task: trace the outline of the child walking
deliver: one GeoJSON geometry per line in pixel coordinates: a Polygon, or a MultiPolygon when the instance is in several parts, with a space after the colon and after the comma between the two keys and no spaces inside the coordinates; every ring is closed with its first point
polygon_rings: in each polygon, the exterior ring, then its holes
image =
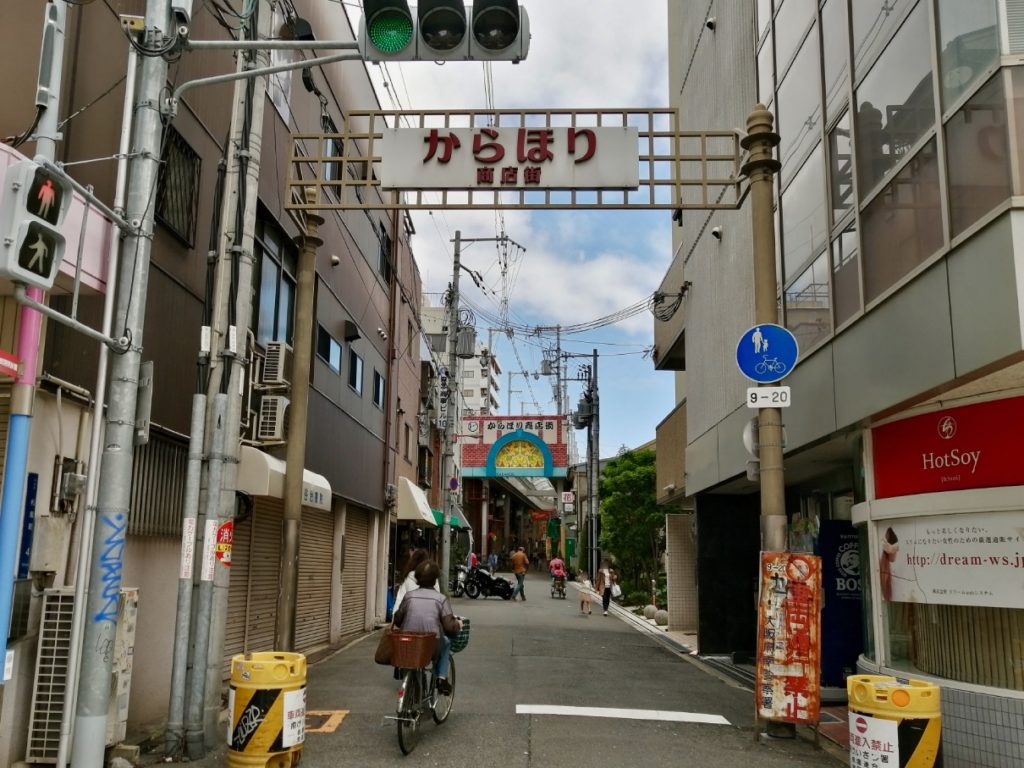
{"type": "Polygon", "coordinates": [[[580,600],[580,612],[588,616],[592,614],[591,599],[590,589],[592,589],[592,585],[589,579],[585,579],[582,583],[583,589],[579,590],[580,600]]]}

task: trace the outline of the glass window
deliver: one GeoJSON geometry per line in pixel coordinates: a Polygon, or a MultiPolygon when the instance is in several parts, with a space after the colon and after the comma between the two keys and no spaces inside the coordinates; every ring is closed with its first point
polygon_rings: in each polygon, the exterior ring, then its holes
{"type": "Polygon", "coordinates": [[[849,113],[845,113],[829,134],[829,176],[832,216],[831,220],[833,227],[850,208],[853,202],[852,144],[850,134],[850,124],[849,113]]]}
{"type": "Polygon", "coordinates": [[[341,357],[342,349],[340,343],[334,339],[328,331],[318,324],[317,347],[317,354],[335,373],[340,373],[341,367],[341,357]]]}
{"type": "Polygon", "coordinates": [[[404,447],[404,458],[411,461],[412,431],[410,426],[407,422],[404,426],[404,437],[403,441],[404,447]]]}
{"type": "Polygon", "coordinates": [[[951,227],[954,236],[962,232],[989,211],[1009,198],[1012,193],[1006,99],[1003,92],[1003,80],[1001,75],[996,75],[959,109],[946,125],[947,153],[951,227]]]}
{"type": "Polygon", "coordinates": [[[976,0],[966,3],[961,0],[938,0],[938,22],[940,38],[939,64],[943,107],[948,108],[977,81],[987,68],[998,60],[999,50],[998,9],[996,0],[976,0]]]}
{"type": "Polygon", "coordinates": [[[786,283],[802,271],[809,260],[826,247],[828,233],[824,187],[824,154],[820,143],[782,195],[782,224],[784,275],[786,283]]]}
{"type": "Polygon", "coordinates": [[[349,359],[350,357],[348,384],[357,394],[361,395],[363,390],[363,370],[364,366],[363,359],[354,350],[350,349],[349,359]]]}
{"type": "Polygon", "coordinates": [[[821,112],[818,70],[818,48],[816,36],[808,37],[792,67],[779,85],[778,102],[777,130],[780,136],[779,155],[783,183],[787,183],[790,175],[811,147],[820,140],[821,112]]]}
{"type": "Polygon", "coordinates": [[[786,325],[797,339],[799,350],[809,350],[831,334],[832,324],[830,304],[828,254],[823,253],[785,291],[786,325]]]}
{"type": "Polygon", "coordinates": [[[857,91],[858,111],[856,117],[857,168],[860,175],[859,193],[862,199],[907,152],[910,148],[935,122],[932,80],[930,66],[930,52],[927,4],[922,3],[912,14],[874,66],[857,91]]]}
{"type": "Polygon", "coordinates": [[[939,249],[944,243],[938,184],[936,141],[932,138],[864,210],[861,217],[863,248],[862,260],[864,273],[865,303],[870,303],[939,249]]]}
{"type": "Polygon", "coordinates": [[[788,63],[802,40],[815,13],[816,7],[816,0],[787,0],[778,11],[774,24],[776,59],[780,73],[785,71],[788,63]]]}
{"type": "Polygon", "coordinates": [[[851,222],[831,243],[833,299],[835,310],[835,322],[837,327],[851,318],[861,310],[858,246],[855,222],[851,222]]]}
{"type": "Polygon", "coordinates": [[[257,342],[264,347],[268,341],[283,341],[291,344],[295,286],[295,256],[289,249],[283,236],[268,224],[258,221],[255,246],[260,266],[259,287],[259,293],[255,300],[259,308],[255,314],[257,342]]]}
{"type": "Polygon", "coordinates": [[[843,106],[845,101],[848,64],[848,25],[846,0],[828,0],[821,11],[821,29],[824,75],[824,88],[827,119],[831,119],[843,106]]]}
{"type": "Polygon", "coordinates": [[[756,21],[757,37],[760,38],[766,30],[771,19],[772,11],[772,7],[771,0],[757,0],[757,17],[756,21]]]}
{"type": "MultiPolygon", "coordinates": [[[[859,76],[870,67],[880,51],[884,48],[903,18],[916,0],[855,0],[851,2],[854,73],[859,76]]],[[[926,8],[927,3],[921,3],[918,9],[926,8]]]]}
{"type": "Polygon", "coordinates": [[[378,371],[374,369],[373,380],[373,403],[378,407],[383,409],[385,402],[385,380],[383,375],[378,371]]]}
{"type": "Polygon", "coordinates": [[[770,104],[774,97],[774,67],[772,38],[768,35],[757,56],[758,78],[758,98],[760,102],[766,105],[770,104]]]}
{"type": "Polygon", "coordinates": [[[379,226],[379,243],[378,270],[388,284],[390,284],[392,273],[392,241],[386,230],[385,226],[382,222],[379,226]]]}
{"type": "MultiPolygon", "coordinates": [[[[280,115],[285,125],[288,126],[291,118],[290,103],[291,84],[293,71],[285,71],[272,74],[268,76],[267,89],[271,97],[272,102],[280,115]]],[[[270,55],[270,65],[279,66],[292,63],[295,57],[295,52],[286,50],[271,50],[270,55]]],[[[280,30],[286,21],[285,13],[279,7],[275,7],[272,14],[271,29],[280,30]]]]}

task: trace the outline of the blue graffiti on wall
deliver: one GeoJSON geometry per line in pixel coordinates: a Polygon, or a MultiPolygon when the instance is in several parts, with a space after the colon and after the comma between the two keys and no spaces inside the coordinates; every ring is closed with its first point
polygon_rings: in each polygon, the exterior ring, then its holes
{"type": "Polygon", "coordinates": [[[112,517],[104,515],[100,523],[111,529],[103,542],[103,548],[98,559],[102,588],[101,597],[103,601],[102,607],[94,618],[94,623],[105,622],[116,623],[125,543],[126,518],[124,514],[118,513],[112,517]]]}

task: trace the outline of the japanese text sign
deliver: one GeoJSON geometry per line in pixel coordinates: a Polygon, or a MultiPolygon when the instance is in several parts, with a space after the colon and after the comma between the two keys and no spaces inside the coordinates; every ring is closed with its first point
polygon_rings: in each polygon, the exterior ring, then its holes
{"type": "Polygon", "coordinates": [[[507,128],[480,127],[476,128],[398,128],[385,130],[381,140],[381,183],[384,188],[413,189],[636,189],[639,185],[639,158],[638,129],[634,127],[529,127],[507,128]]]}
{"type": "Polygon", "coordinates": [[[900,761],[898,734],[898,722],[895,720],[879,718],[851,711],[849,715],[849,728],[850,764],[851,768],[898,768],[900,761]]]}
{"type": "Polygon", "coordinates": [[[756,680],[756,709],[761,718],[791,722],[815,723],[819,720],[820,698],[819,658],[820,653],[821,561],[818,556],[790,553],[761,553],[760,590],[758,609],[758,642],[756,680]]]}

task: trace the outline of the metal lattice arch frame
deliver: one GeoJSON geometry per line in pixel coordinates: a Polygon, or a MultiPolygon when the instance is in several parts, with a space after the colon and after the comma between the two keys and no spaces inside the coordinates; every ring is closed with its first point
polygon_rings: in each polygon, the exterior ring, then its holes
{"type": "Polygon", "coordinates": [[[629,210],[736,209],[742,201],[741,174],[742,157],[741,134],[738,130],[680,131],[678,110],[670,108],[628,108],[620,109],[477,110],[416,112],[379,110],[350,112],[341,132],[291,133],[284,209],[298,211],[381,209],[405,210],[590,209],[629,210]],[[625,190],[494,188],[440,189],[390,189],[382,187],[380,146],[384,131],[396,126],[426,129],[636,127],[639,146],[639,187],[625,190]]]}

